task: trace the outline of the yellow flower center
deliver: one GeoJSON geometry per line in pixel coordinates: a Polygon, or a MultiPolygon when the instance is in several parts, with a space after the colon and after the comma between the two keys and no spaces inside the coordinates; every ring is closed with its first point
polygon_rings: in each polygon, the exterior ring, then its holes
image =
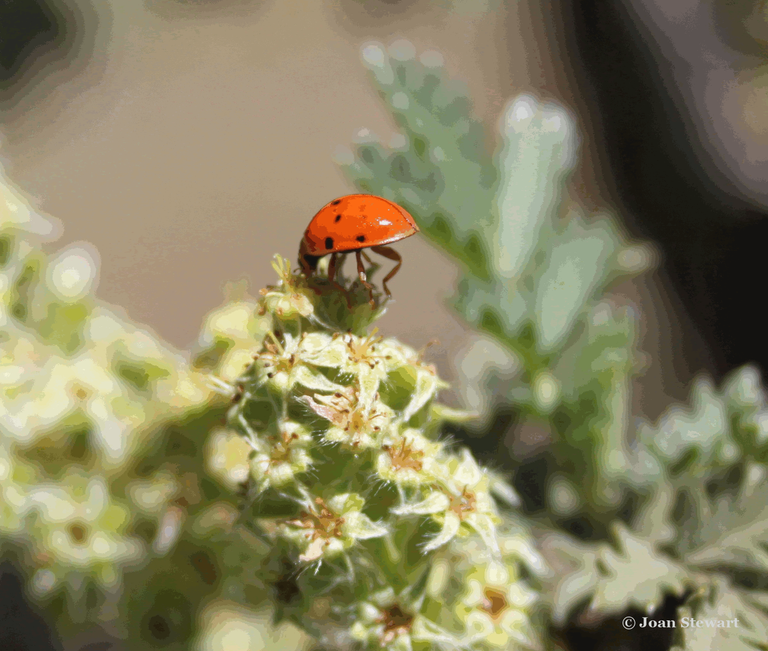
{"type": "Polygon", "coordinates": [[[404,612],[397,604],[385,609],[382,609],[380,617],[375,621],[385,626],[380,638],[380,644],[383,647],[389,644],[401,635],[408,634],[412,626],[413,620],[413,616],[404,612]]]}
{"type": "Polygon", "coordinates": [[[457,496],[453,495],[449,495],[450,501],[450,508],[462,521],[470,513],[475,511],[476,505],[476,499],[475,495],[467,490],[466,486],[462,491],[461,495],[457,496]]]}
{"type": "Polygon", "coordinates": [[[393,447],[384,445],[383,448],[387,453],[391,460],[392,467],[397,470],[411,469],[420,472],[424,466],[420,459],[424,457],[424,451],[414,449],[403,437],[400,446],[393,447]]]}
{"type": "Polygon", "coordinates": [[[494,619],[498,619],[506,608],[508,607],[506,596],[501,592],[492,588],[485,587],[484,592],[484,599],[479,608],[486,612],[494,619]]]}

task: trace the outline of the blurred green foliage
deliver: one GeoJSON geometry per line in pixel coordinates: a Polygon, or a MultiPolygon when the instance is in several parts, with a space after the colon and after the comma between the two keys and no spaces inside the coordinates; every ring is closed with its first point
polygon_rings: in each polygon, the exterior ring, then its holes
{"type": "Polygon", "coordinates": [[[636,351],[635,319],[631,307],[618,308],[605,295],[609,283],[650,269],[655,255],[647,244],[627,244],[608,214],[588,216],[567,194],[565,181],[574,164],[577,144],[574,123],[563,109],[554,105],[541,106],[533,97],[522,96],[508,106],[501,123],[502,145],[495,161],[483,150],[484,135],[470,115],[470,103],[446,82],[436,54],[428,52],[416,60],[411,47],[402,42],[395,45],[389,57],[380,46],[369,45],[362,54],[404,134],[399,146],[390,152],[374,141],[362,143],[346,157],[345,169],[361,190],[371,191],[401,203],[416,217],[420,227],[448,253],[461,260],[468,250],[474,263],[465,270],[452,304],[467,323],[502,347],[484,358],[477,346],[460,365],[467,381],[465,391],[474,397],[472,406],[487,411],[485,402],[499,400],[515,407],[519,419],[547,429],[551,442],[546,462],[559,470],[563,480],[580,484],[586,513],[600,515],[618,506],[622,498],[609,474],[626,465],[624,448],[628,423],[629,380],[643,362],[636,351]],[[458,140],[469,143],[446,155],[442,143],[458,140]],[[503,369],[508,382],[484,376],[495,374],[490,362],[503,369]],[[471,387],[495,381],[495,392],[471,387]],[[422,179],[440,179],[426,187],[422,179]]]}
{"type": "MultiPolygon", "coordinates": [[[[740,630],[720,630],[723,643],[761,649],[766,648],[768,579],[765,499],[768,411],[759,374],[749,366],[734,372],[719,391],[703,376],[692,389],[691,407],[675,406],[655,424],[635,419],[631,409],[631,381],[647,363],[637,347],[637,309],[610,292],[614,282],[653,270],[657,256],[651,245],[626,241],[610,214],[588,215],[569,194],[567,181],[576,159],[577,142],[573,120],[564,109],[523,95],[509,104],[501,119],[499,151],[494,160],[483,148],[484,136],[471,115],[469,101],[446,77],[439,54],[427,52],[418,57],[410,44],[401,40],[387,50],[376,44],[365,46],[362,56],[401,132],[387,148],[369,134],[337,159],[360,190],[381,195],[404,205],[434,242],[465,267],[452,305],[479,335],[458,363],[465,402],[486,416],[470,434],[497,443],[496,458],[506,458],[531,515],[540,523],[540,546],[554,573],[544,590],[552,606],[553,621],[561,627],[587,613],[606,617],[635,606],[652,613],[670,594],[686,601],[687,612],[750,613],[740,630]],[[536,436],[535,450],[511,459],[509,441],[520,441],[525,433],[536,436]],[[510,433],[499,431],[494,413],[511,413],[510,433]]],[[[689,635],[678,638],[691,651],[711,648],[702,636],[689,635]]]]}

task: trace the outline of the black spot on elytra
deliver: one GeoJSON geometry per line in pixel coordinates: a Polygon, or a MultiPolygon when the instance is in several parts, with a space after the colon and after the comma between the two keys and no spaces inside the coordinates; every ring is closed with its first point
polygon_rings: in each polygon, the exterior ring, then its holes
{"type": "Polygon", "coordinates": [[[360,235],[356,237],[356,239],[357,241],[363,243],[361,242],[365,242],[366,238],[364,235],[360,235]]]}
{"type": "Polygon", "coordinates": [[[335,222],[339,222],[342,216],[343,215],[339,214],[335,217],[335,222]]]}
{"type": "Polygon", "coordinates": [[[334,244],[334,241],[332,237],[327,237],[325,240],[325,248],[328,249],[332,249],[334,244]]]}
{"type": "Polygon", "coordinates": [[[332,206],[336,206],[336,205],[340,204],[341,200],[342,199],[338,199],[332,202],[331,203],[332,206]]]}

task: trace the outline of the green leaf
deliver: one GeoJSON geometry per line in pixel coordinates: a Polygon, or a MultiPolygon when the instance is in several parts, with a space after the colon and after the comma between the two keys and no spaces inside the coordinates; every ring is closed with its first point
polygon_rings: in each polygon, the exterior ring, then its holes
{"type": "Polygon", "coordinates": [[[392,49],[389,56],[378,43],[365,46],[362,54],[365,65],[372,71],[381,96],[404,133],[388,150],[372,140],[368,131],[364,129],[354,155],[343,154],[339,161],[360,190],[377,194],[402,204],[414,215],[423,233],[458,259],[477,277],[489,278],[491,252],[484,232],[494,221],[492,206],[496,174],[491,158],[485,151],[485,136],[480,122],[471,116],[471,104],[462,90],[446,78],[440,62],[433,56],[425,56],[416,62],[411,46],[392,49]]]}
{"type": "Polygon", "coordinates": [[[589,599],[588,609],[604,614],[620,613],[632,606],[648,612],[654,611],[669,593],[680,596],[694,584],[694,577],[687,569],[658,551],[653,543],[636,535],[619,523],[612,526],[616,547],[603,543],[581,543],[566,535],[553,533],[545,536],[542,552],[549,565],[554,569],[554,576],[547,581],[552,601],[553,620],[562,625],[576,605],[589,599]]]}
{"type": "Polygon", "coordinates": [[[761,466],[753,466],[751,474],[759,480],[752,486],[748,479],[740,494],[735,498],[730,494],[721,495],[712,506],[711,514],[703,520],[694,538],[685,541],[684,558],[688,563],[701,568],[733,568],[738,570],[759,572],[768,578],[768,480],[765,479],[766,469],[761,466]]]}
{"type": "Polygon", "coordinates": [[[676,645],[671,651],[768,651],[768,593],[751,593],[735,589],[726,585],[722,580],[716,579],[693,598],[679,612],[676,645]]]}
{"type": "Polygon", "coordinates": [[[423,232],[471,272],[461,280],[455,306],[470,323],[501,339],[514,340],[528,321],[536,322],[539,354],[557,348],[568,336],[589,299],[599,294],[608,280],[621,275],[633,275],[649,267],[654,260],[647,246],[626,246],[611,220],[603,215],[589,224],[576,205],[564,204],[565,177],[575,162],[576,140],[573,118],[556,104],[541,105],[531,96],[520,96],[509,105],[502,118],[501,145],[496,167],[484,152],[481,124],[471,116],[471,103],[445,75],[433,52],[416,62],[412,45],[401,41],[388,53],[377,43],[363,49],[364,64],[373,72],[380,94],[405,134],[387,150],[364,129],[357,151],[340,155],[340,162],[361,191],[374,192],[403,204],[416,218],[423,232]],[[570,213],[561,224],[564,207],[570,213]]]}
{"type": "Polygon", "coordinates": [[[576,319],[585,307],[607,275],[609,257],[621,244],[610,221],[604,220],[587,226],[578,212],[573,210],[563,232],[551,238],[547,244],[546,262],[543,271],[536,281],[536,295],[534,313],[539,333],[538,346],[542,353],[555,349],[571,331],[576,319]]]}
{"type": "Polygon", "coordinates": [[[653,611],[660,605],[667,594],[681,596],[692,583],[691,575],[685,568],[673,562],[658,551],[653,543],[638,537],[621,525],[615,524],[613,528],[617,541],[618,551],[604,545],[599,556],[602,563],[599,581],[590,607],[602,611],[617,612],[625,609],[625,605],[636,605],[649,612],[653,611]]]}
{"type": "Polygon", "coordinates": [[[519,277],[536,249],[543,231],[551,230],[560,209],[559,203],[565,174],[572,168],[574,160],[575,140],[572,122],[563,109],[555,105],[548,105],[540,109],[534,98],[524,95],[517,98],[505,112],[501,129],[504,144],[497,163],[503,181],[496,198],[499,216],[497,236],[492,238],[496,271],[501,278],[514,279],[519,277]]]}
{"type": "Polygon", "coordinates": [[[712,382],[705,378],[700,378],[695,382],[692,392],[692,407],[675,405],[664,413],[655,427],[641,426],[638,433],[640,440],[659,458],[669,465],[677,465],[676,472],[701,473],[713,468],[725,466],[736,461],[738,448],[731,434],[725,401],[716,391],[712,382]]]}
{"type": "Polygon", "coordinates": [[[762,384],[759,370],[751,365],[746,365],[732,373],[725,381],[723,392],[727,400],[727,407],[731,424],[734,430],[734,436],[741,446],[744,452],[755,460],[768,464],[768,402],[762,384]]]}

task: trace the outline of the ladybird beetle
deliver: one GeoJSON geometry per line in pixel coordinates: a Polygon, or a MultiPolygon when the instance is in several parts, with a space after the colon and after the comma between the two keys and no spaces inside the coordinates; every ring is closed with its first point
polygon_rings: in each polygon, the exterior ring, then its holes
{"type": "Polygon", "coordinates": [[[365,194],[353,194],[334,199],[320,209],[310,222],[301,241],[299,252],[299,264],[307,277],[315,271],[320,257],[331,254],[328,270],[329,281],[334,282],[338,254],[355,253],[359,278],[368,291],[373,304],[372,286],[368,283],[361,255],[370,260],[361,250],[367,248],[395,262],[395,266],[382,281],[386,296],[392,297],[386,283],[393,278],[402,264],[402,256],[386,245],[418,233],[419,229],[412,217],[405,209],[390,201],[377,196],[365,194]]]}

